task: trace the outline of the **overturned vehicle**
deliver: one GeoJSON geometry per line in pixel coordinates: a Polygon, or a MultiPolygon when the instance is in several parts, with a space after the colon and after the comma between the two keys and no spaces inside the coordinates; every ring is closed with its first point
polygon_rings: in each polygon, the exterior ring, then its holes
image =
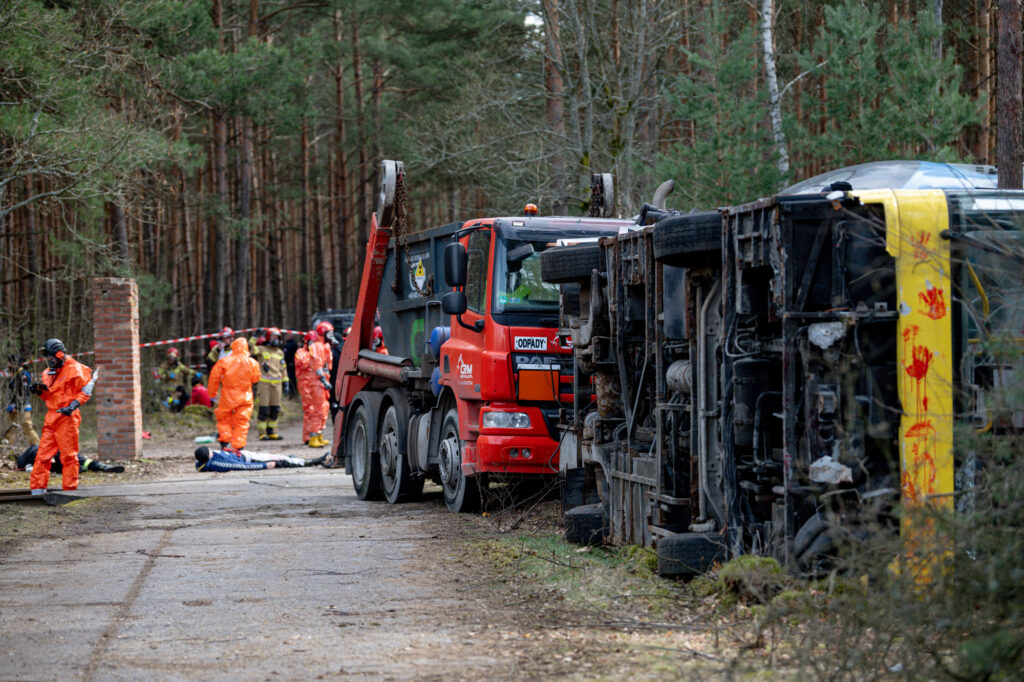
{"type": "Polygon", "coordinates": [[[565,517],[570,538],[654,546],[662,575],[694,575],[718,561],[743,553],[771,554],[795,569],[814,570],[834,550],[837,529],[871,520],[889,523],[897,503],[953,506],[954,488],[972,485],[973,456],[954,444],[954,427],[1000,432],[1024,427],[1024,412],[999,407],[997,395],[1020,381],[1012,348],[1022,335],[1024,193],[992,190],[857,190],[838,183],[817,192],[783,195],[717,211],[678,215],[651,210],[645,228],[592,243],[551,249],[541,255],[542,276],[562,285],[561,332],[574,342],[576,403],[564,412],[561,457],[573,491],[565,517]]]}

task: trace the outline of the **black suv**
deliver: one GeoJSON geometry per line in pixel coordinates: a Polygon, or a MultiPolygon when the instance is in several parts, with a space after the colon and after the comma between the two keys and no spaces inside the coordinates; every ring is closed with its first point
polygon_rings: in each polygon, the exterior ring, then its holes
{"type": "Polygon", "coordinates": [[[323,321],[330,322],[333,326],[339,339],[344,335],[346,329],[348,329],[353,323],[355,315],[355,309],[329,309],[314,313],[312,317],[312,328],[315,329],[316,325],[323,321]]]}

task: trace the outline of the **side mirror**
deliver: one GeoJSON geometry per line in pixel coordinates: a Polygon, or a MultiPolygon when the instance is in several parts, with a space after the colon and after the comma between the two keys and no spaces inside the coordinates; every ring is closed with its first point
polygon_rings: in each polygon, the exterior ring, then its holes
{"type": "Polygon", "coordinates": [[[457,287],[465,286],[467,273],[468,255],[466,249],[461,243],[455,242],[445,246],[444,253],[445,281],[448,286],[457,287]]]}
{"type": "Polygon", "coordinates": [[[466,296],[464,292],[460,290],[447,293],[442,298],[441,303],[442,313],[452,315],[460,315],[464,313],[468,307],[466,296]]]}
{"type": "Polygon", "coordinates": [[[536,253],[532,243],[526,242],[508,251],[506,259],[508,264],[508,269],[513,272],[517,272],[521,269],[523,261],[536,253]]]}

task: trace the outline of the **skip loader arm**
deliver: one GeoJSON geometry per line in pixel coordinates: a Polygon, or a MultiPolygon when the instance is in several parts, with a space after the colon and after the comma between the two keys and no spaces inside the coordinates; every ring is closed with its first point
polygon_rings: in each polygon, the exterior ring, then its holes
{"type": "MultiPolygon", "coordinates": [[[[388,257],[388,250],[392,232],[391,225],[381,226],[378,211],[371,215],[371,222],[355,315],[351,330],[345,340],[339,359],[339,365],[333,393],[340,408],[334,423],[334,437],[332,441],[332,456],[337,460],[345,456],[343,446],[346,409],[357,393],[369,383],[370,378],[360,373],[357,367],[359,350],[371,348],[372,333],[383,274],[388,257]]],[[[388,182],[396,184],[401,182],[402,171],[401,164],[397,162],[385,161],[382,174],[384,181],[381,193],[382,212],[393,222],[395,213],[388,205],[388,182]]],[[[394,202],[394,188],[392,187],[389,201],[394,202]]]]}

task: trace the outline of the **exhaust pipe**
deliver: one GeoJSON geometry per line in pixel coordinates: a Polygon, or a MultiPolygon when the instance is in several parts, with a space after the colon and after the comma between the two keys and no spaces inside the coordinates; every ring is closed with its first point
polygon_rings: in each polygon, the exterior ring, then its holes
{"type": "Polygon", "coordinates": [[[674,190],[674,181],[670,179],[664,182],[656,189],[651,202],[652,206],[658,209],[665,209],[667,196],[674,190]]]}

